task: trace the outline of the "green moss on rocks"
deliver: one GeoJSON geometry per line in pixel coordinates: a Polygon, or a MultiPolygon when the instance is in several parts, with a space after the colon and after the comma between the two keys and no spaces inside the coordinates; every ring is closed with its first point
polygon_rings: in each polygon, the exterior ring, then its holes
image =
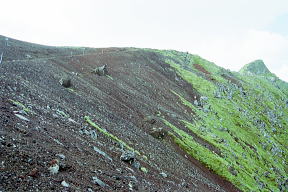
{"type": "MultiPolygon", "coordinates": [[[[165,124],[174,131],[170,133],[176,143],[189,154],[200,161],[211,170],[230,181],[243,191],[280,191],[279,185],[288,178],[287,170],[288,158],[288,152],[287,148],[288,135],[286,127],[288,126],[288,107],[287,103],[288,93],[287,89],[288,85],[278,79],[262,66],[262,73],[254,72],[258,75],[239,73],[233,73],[234,77],[238,79],[239,82],[243,82],[241,87],[223,79],[220,74],[225,70],[215,66],[211,63],[195,56],[185,56],[186,53],[182,53],[173,51],[159,51],[165,58],[165,62],[169,64],[183,79],[190,83],[195,90],[207,99],[201,106],[195,105],[182,96],[180,92],[171,91],[178,97],[182,104],[192,109],[196,117],[194,122],[182,121],[187,131],[182,126],[181,130],[164,119],[165,124]],[[198,143],[189,133],[191,131],[208,143],[219,149],[221,153],[221,157],[198,143]],[[200,65],[206,70],[210,72],[212,76],[216,81],[210,81],[193,68],[194,62],[200,65]],[[187,57],[191,58],[187,62],[187,57]]],[[[260,68],[256,66],[255,70],[260,68]]],[[[189,98],[190,101],[195,98],[189,98]]]]}

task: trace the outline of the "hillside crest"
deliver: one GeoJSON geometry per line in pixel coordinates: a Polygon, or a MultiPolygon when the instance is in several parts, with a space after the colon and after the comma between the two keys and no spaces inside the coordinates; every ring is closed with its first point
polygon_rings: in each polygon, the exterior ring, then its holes
{"type": "Polygon", "coordinates": [[[258,59],[260,60],[256,60],[247,64],[241,68],[239,72],[243,74],[247,74],[262,75],[272,74],[263,61],[263,60],[258,59]]]}

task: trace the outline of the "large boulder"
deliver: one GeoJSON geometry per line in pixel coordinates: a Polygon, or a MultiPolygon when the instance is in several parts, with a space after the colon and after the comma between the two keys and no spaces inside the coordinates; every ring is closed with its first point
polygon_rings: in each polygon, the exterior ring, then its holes
{"type": "Polygon", "coordinates": [[[68,88],[72,86],[71,79],[69,78],[64,78],[66,79],[61,78],[59,82],[60,82],[60,83],[63,87],[68,88]]]}
{"type": "Polygon", "coordinates": [[[123,162],[133,163],[136,157],[135,158],[135,153],[131,151],[126,151],[124,152],[123,152],[120,158],[120,160],[125,161],[123,162]]]}
{"type": "Polygon", "coordinates": [[[96,75],[103,76],[108,75],[108,71],[106,63],[105,65],[95,68],[92,72],[93,73],[98,74],[96,75]]]}
{"type": "Polygon", "coordinates": [[[168,134],[168,132],[164,129],[160,127],[159,128],[153,127],[151,131],[150,130],[150,135],[157,139],[164,139],[168,134]]]}

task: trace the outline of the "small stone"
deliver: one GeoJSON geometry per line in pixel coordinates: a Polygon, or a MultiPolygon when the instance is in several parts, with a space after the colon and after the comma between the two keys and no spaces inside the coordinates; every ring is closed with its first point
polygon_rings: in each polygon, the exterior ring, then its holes
{"type": "Polygon", "coordinates": [[[227,132],[228,130],[228,129],[221,126],[219,129],[219,131],[223,132],[227,132]]]}
{"type": "Polygon", "coordinates": [[[207,99],[209,98],[205,96],[201,96],[200,99],[200,100],[205,101],[209,100],[207,99]]]}
{"type": "Polygon", "coordinates": [[[64,154],[56,154],[56,156],[60,158],[62,160],[64,160],[66,158],[64,154]]]}
{"type": "Polygon", "coordinates": [[[141,166],[139,162],[137,161],[133,161],[132,166],[137,169],[140,169],[141,166]]]}
{"type": "Polygon", "coordinates": [[[123,153],[122,154],[120,158],[120,160],[125,161],[123,162],[128,162],[132,163],[134,161],[135,157],[135,153],[131,151],[126,151],[123,153]]]}
{"type": "Polygon", "coordinates": [[[92,182],[96,184],[97,184],[102,187],[106,187],[107,185],[102,181],[95,176],[93,177],[92,178],[92,182]]]}
{"type": "Polygon", "coordinates": [[[65,145],[58,140],[54,138],[53,141],[54,141],[58,144],[63,146],[65,145]]]}
{"type": "Polygon", "coordinates": [[[59,160],[57,159],[53,159],[50,163],[50,167],[48,169],[52,175],[57,174],[59,171],[59,160]]]}
{"type": "Polygon", "coordinates": [[[59,171],[59,165],[57,164],[50,166],[48,169],[52,175],[57,174],[59,171]]]}
{"type": "Polygon", "coordinates": [[[133,181],[133,182],[137,183],[138,181],[136,177],[132,175],[133,176],[127,176],[126,178],[133,181]]]}
{"type": "Polygon", "coordinates": [[[25,56],[27,59],[31,59],[33,57],[31,55],[27,54],[25,54],[25,56]]]}
{"type": "Polygon", "coordinates": [[[203,112],[208,113],[210,110],[210,106],[205,105],[203,108],[203,112]]]}
{"type": "Polygon", "coordinates": [[[150,135],[157,139],[161,139],[165,138],[166,135],[168,135],[168,132],[162,128],[156,128],[154,126],[150,132],[150,135]]]}
{"type": "Polygon", "coordinates": [[[32,169],[30,173],[28,173],[28,176],[35,177],[37,177],[38,173],[38,169],[37,168],[33,168],[35,169],[32,169]]]}
{"type": "Polygon", "coordinates": [[[19,114],[15,114],[15,116],[16,116],[22,120],[27,121],[29,122],[30,120],[23,116],[19,114]]]}
{"type": "Polygon", "coordinates": [[[134,173],[134,170],[128,167],[126,167],[127,170],[134,173]]]}
{"type": "Polygon", "coordinates": [[[68,121],[73,123],[77,124],[77,122],[71,118],[68,118],[68,121]]]}
{"type": "Polygon", "coordinates": [[[87,192],[95,192],[90,188],[89,189],[88,187],[87,192]]]}
{"type": "Polygon", "coordinates": [[[61,183],[62,186],[65,187],[69,187],[70,186],[64,179],[61,183]]]}
{"type": "Polygon", "coordinates": [[[162,172],[161,171],[160,175],[165,178],[167,178],[168,177],[166,173],[162,172]]]}
{"type": "Polygon", "coordinates": [[[237,176],[238,175],[238,171],[233,167],[230,167],[229,169],[230,173],[234,176],[237,176]]]}
{"type": "Polygon", "coordinates": [[[73,166],[69,165],[68,165],[64,162],[60,162],[59,167],[59,171],[66,171],[68,170],[73,166]]]}
{"type": "Polygon", "coordinates": [[[130,191],[136,190],[137,191],[138,190],[138,186],[135,182],[131,181],[130,181],[128,185],[130,191]]]}
{"type": "Polygon", "coordinates": [[[28,115],[26,111],[24,110],[20,110],[18,111],[14,111],[14,113],[17,113],[23,115],[28,115]]]}
{"type": "Polygon", "coordinates": [[[112,158],[104,152],[100,150],[100,149],[95,146],[93,146],[94,151],[95,151],[109,160],[112,161],[112,158]]]}
{"type": "Polygon", "coordinates": [[[98,135],[97,134],[95,130],[90,130],[89,134],[92,139],[96,140],[98,135]]]}
{"type": "Polygon", "coordinates": [[[265,173],[264,171],[264,176],[267,178],[269,178],[270,173],[267,171],[265,173]]]}
{"type": "Polygon", "coordinates": [[[130,181],[128,185],[129,186],[129,190],[132,191],[133,189],[133,185],[130,181]]]}
{"type": "Polygon", "coordinates": [[[112,177],[116,180],[121,180],[121,177],[119,176],[114,176],[112,177]]]}

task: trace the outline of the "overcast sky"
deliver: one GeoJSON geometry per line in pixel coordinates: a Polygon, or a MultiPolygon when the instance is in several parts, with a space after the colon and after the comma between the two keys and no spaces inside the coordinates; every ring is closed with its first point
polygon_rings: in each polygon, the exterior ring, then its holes
{"type": "Polygon", "coordinates": [[[173,49],[183,51],[188,51],[193,54],[197,54],[225,68],[237,71],[245,64],[257,59],[263,59],[269,69],[282,79],[288,82],[288,0],[48,0],[3,0],[0,4],[1,8],[0,15],[0,34],[10,37],[31,42],[49,45],[104,47],[140,47],[164,49],[173,49]]]}

